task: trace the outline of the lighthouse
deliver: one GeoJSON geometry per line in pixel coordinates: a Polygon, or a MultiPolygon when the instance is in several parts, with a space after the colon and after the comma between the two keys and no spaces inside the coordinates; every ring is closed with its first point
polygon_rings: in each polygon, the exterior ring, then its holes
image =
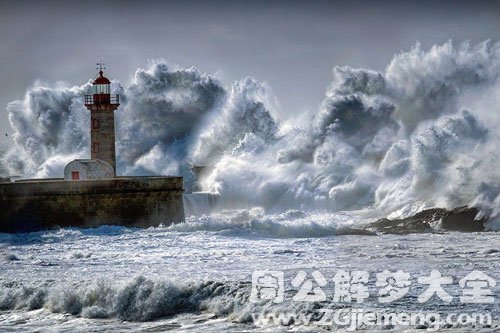
{"type": "Polygon", "coordinates": [[[0,178],[0,233],[35,231],[48,228],[63,227],[78,227],[89,228],[104,225],[121,225],[131,227],[147,227],[184,222],[183,177],[165,176],[128,176],[116,177],[115,134],[114,112],[119,108],[119,95],[111,94],[110,80],[104,76],[102,63],[98,62],[99,75],[92,81],[92,94],[79,96],[87,110],[82,108],[80,112],[90,117],[91,155],[71,161],[64,167],[64,178],[38,179],[29,179],[12,182],[4,182],[0,178]]]}
{"type": "Polygon", "coordinates": [[[74,160],[67,164],[64,170],[64,179],[73,181],[84,180],[109,179],[116,177],[115,127],[114,112],[119,106],[119,94],[111,94],[110,85],[110,80],[104,76],[103,65],[100,61],[98,64],[99,75],[92,82],[92,94],[84,96],[84,103],[86,107],[90,112],[91,159],[80,159],[74,160]]]}
{"type": "Polygon", "coordinates": [[[114,112],[119,106],[119,94],[111,94],[110,85],[110,80],[104,76],[103,69],[103,65],[100,61],[98,64],[99,74],[92,82],[92,95],[85,95],[85,106],[90,112],[91,119],[90,123],[91,143],[91,160],[100,160],[108,163],[113,168],[113,172],[116,177],[116,163],[115,140],[115,123],[114,112]]]}

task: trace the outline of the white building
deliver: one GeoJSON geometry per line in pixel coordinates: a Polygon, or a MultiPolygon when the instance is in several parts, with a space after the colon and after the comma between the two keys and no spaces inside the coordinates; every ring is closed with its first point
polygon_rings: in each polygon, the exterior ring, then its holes
{"type": "Polygon", "coordinates": [[[112,166],[108,163],[104,161],[97,159],[76,159],[66,165],[64,172],[64,176],[65,180],[86,180],[105,179],[114,178],[114,170],[112,166]]]}

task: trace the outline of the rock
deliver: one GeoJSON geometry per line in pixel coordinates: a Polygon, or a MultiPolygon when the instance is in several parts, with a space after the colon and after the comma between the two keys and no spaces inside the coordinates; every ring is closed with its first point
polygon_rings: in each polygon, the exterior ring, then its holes
{"type": "Polygon", "coordinates": [[[420,233],[434,232],[435,230],[431,225],[440,220],[439,227],[445,230],[471,232],[486,231],[484,226],[486,219],[478,220],[474,220],[479,210],[476,208],[460,207],[450,210],[439,208],[435,208],[424,210],[412,216],[401,219],[392,219],[383,218],[369,224],[366,229],[388,234],[397,234],[420,233]]]}
{"type": "Polygon", "coordinates": [[[460,231],[473,232],[485,231],[484,223],[486,222],[485,219],[479,220],[475,220],[475,218],[479,212],[477,208],[462,207],[458,207],[450,211],[447,211],[441,220],[441,228],[448,230],[460,231]]]}

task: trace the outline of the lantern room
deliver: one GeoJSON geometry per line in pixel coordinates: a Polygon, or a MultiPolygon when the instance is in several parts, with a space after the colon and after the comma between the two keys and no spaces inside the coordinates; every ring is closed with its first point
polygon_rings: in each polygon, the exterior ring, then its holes
{"type": "Polygon", "coordinates": [[[93,86],[93,88],[92,92],[94,95],[97,94],[110,94],[110,83],[109,79],[103,76],[103,72],[101,69],[99,72],[99,76],[92,82],[93,86]]]}
{"type": "Polygon", "coordinates": [[[103,70],[102,63],[98,63],[99,67],[99,75],[92,82],[92,95],[85,95],[85,104],[87,107],[92,106],[96,106],[119,105],[119,95],[115,94],[111,94],[111,83],[109,79],[104,76],[103,70]]]}

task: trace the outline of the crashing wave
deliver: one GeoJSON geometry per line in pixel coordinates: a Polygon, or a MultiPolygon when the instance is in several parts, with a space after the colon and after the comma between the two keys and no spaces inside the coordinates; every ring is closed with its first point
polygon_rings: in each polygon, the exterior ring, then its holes
{"type": "Polygon", "coordinates": [[[210,311],[219,315],[227,315],[237,303],[242,303],[248,298],[247,289],[236,283],[206,282],[183,284],[166,281],[146,279],[143,275],[132,280],[119,284],[106,280],[91,282],[85,282],[77,286],[55,285],[44,284],[35,286],[27,286],[15,283],[0,286],[0,310],[17,310],[21,309],[32,310],[45,308],[55,313],[67,313],[88,318],[117,318],[130,321],[146,321],[187,312],[204,311],[210,311]],[[219,298],[224,298],[224,302],[219,302],[219,298]]]}
{"type": "MultiPolygon", "coordinates": [[[[193,282],[175,283],[171,281],[153,280],[140,276],[128,281],[116,281],[104,280],[85,282],[78,285],[48,284],[29,286],[14,282],[0,285],[0,310],[34,310],[43,308],[53,313],[67,314],[92,319],[115,319],[133,322],[145,322],[190,313],[208,313],[213,318],[225,319],[233,323],[242,324],[241,328],[283,329],[287,331],[292,327],[300,329],[303,324],[306,329],[324,330],[326,324],[320,320],[326,311],[342,310],[348,312],[358,308],[327,297],[325,301],[305,302],[285,302],[276,304],[270,300],[251,301],[251,286],[249,282],[193,282]]],[[[427,322],[417,322],[403,328],[430,328],[437,325],[431,320],[427,322]]],[[[394,309],[381,307],[369,308],[364,307],[365,311],[375,311],[380,314],[394,312],[394,309]]],[[[440,305],[440,312],[456,311],[456,305],[440,305]]],[[[344,321],[330,323],[328,328],[346,329],[344,321]]],[[[412,304],[400,302],[397,311],[412,310],[412,304]]],[[[484,323],[483,326],[475,326],[476,329],[480,328],[493,329],[498,328],[498,323],[484,323]]],[[[296,290],[284,290],[287,297],[295,296],[296,290]]],[[[374,328],[360,322],[360,330],[374,328]]],[[[388,330],[396,327],[387,325],[388,330]]],[[[414,307],[413,311],[422,310],[414,307]]]]}
{"type": "MultiPolygon", "coordinates": [[[[409,51],[397,54],[383,72],[335,66],[332,81],[318,110],[310,122],[297,127],[276,119],[270,90],[256,80],[248,78],[225,87],[216,79],[193,68],[183,69],[156,60],[146,69],[139,69],[127,89],[115,81],[113,89],[123,95],[122,111],[117,116],[119,172],[127,174],[178,174],[192,181],[191,164],[210,166],[213,171],[201,183],[205,190],[220,194],[223,199],[247,206],[260,206],[270,210],[303,209],[335,211],[369,209],[384,217],[399,211],[403,217],[434,207],[454,208],[464,206],[477,207],[482,215],[496,220],[500,213],[500,176],[497,171],[500,120],[495,111],[498,107],[496,95],[500,85],[500,44],[487,41],[476,45],[447,43],[425,50],[418,44],[409,51]]],[[[88,121],[81,97],[88,87],[49,86],[38,83],[27,91],[24,100],[11,102],[7,107],[15,144],[4,159],[8,168],[16,174],[41,177],[60,176],[65,162],[76,157],[88,155],[88,121]]]]}

